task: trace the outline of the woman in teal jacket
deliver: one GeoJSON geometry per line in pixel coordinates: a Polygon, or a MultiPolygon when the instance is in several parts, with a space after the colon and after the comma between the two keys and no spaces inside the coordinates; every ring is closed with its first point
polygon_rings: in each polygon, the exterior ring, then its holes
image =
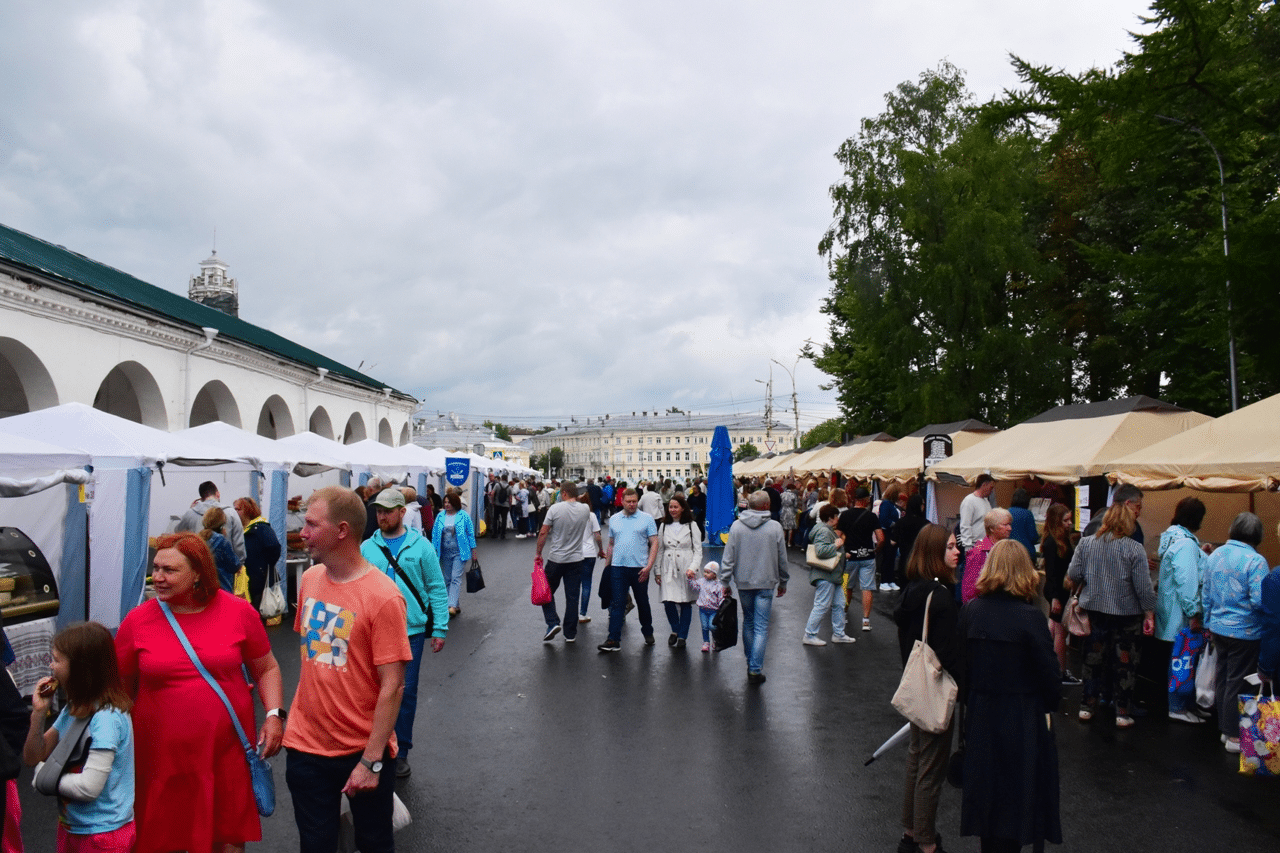
{"type": "Polygon", "coordinates": [[[447,587],[449,613],[452,618],[460,614],[459,600],[460,588],[465,566],[472,558],[476,545],[474,526],[468,514],[462,511],[461,497],[458,493],[451,491],[444,495],[443,502],[444,512],[437,516],[433,526],[431,539],[437,554],[447,587]]]}
{"type": "MultiPolygon", "coordinates": [[[[1187,497],[1178,502],[1170,525],[1161,536],[1158,552],[1160,560],[1157,594],[1155,638],[1171,644],[1182,629],[1200,630],[1202,626],[1201,587],[1204,579],[1205,555],[1195,534],[1200,527],[1206,511],[1205,505],[1197,497],[1187,497]]],[[[1168,703],[1169,718],[1190,723],[1203,722],[1193,711],[1193,695],[1170,692],[1168,703]]],[[[1177,648],[1171,648],[1171,657],[1177,648]]]]}

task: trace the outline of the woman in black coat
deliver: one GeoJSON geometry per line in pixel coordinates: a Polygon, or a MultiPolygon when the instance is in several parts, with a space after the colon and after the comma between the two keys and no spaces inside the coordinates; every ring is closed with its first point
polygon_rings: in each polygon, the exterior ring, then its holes
{"type": "Polygon", "coordinates": [[[964,607],[960,617],[961,669],[960,698],[964,705],[964,783],[961,818],[961,835],[980,836],[982,853],[1005,853],[1031,843],[1040,852],[1045,840],[1060,844],[1058,757],[1051,721],[1060,699],[1060,672],[1043,612],[1032,602],[1040,582],[1023,545],[1007,539],[993,547],[977,583],[978,596],[964,607]]]}
{"type": "MultiPolygon", "coordinates": [[[[922,639],[927,604],[929,625],[928,645],[936,653],[943,668],[955,676],[960,656],[956,629],[958,605],[954,596],[955,574],[959,553],[954,535],[939,525],[927,524],[913,537],[915,545],[903,576],[904,588],[900,602],[894,614],[904,667],[916,640],[922,639]]],[[[908,745],[902,823],[904,831],[898,850],[914,853],[945,853],[935,826],[937,808],[951,752],[952,724],[941,733],[931,733],[911,723],[908,745]]]]}
{"type": "Polygon", "coordinates": [[[245,565],[249,580],[251,602],[255,609],[260,607],[270,569],[279,561],[281,554],[281,545],[274,531],[261,515],[261,511],[257,501],[249,497],[243,497],[236,500],[233,505],[242,522],[246,552],[245,565]]]}

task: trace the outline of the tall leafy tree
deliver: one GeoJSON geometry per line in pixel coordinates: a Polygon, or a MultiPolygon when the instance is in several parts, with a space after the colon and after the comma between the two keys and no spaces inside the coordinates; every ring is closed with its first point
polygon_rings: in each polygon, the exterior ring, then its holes
{"type": "Polygon", "coordinates": [[[1075,259],[1086,274],[1060,280],[1083,308],[1081,345],[1090,381],[1103,377],[1102,385],[1155,395],[1215,415],[1229,408],[1227,330],[1235,330],[1243,402],[1280,390],[1280,345],[1274,332],[1280,308],[1275,297],[1274,273],[1280,254],[1275,236],[1280,220],[1277,189],[1280,160],[1280,16],[1275,3],[1238,0],[1156,0],[1146,21],[1150,31],[1135,36],[1135,47],[1115,68],[1072,74],[1014,61],[1028,88],[1009,95],[997,109],[1005,118],[1035,115],[1044,121],[1054,162],[1071,163],[1082,182],[1075,190],[1055,187],[1056,250],[1075,259]],[[1223,256],[1222,200],[1225,195],[1231,244],[1230,261],[1223,256]]]}
{"type": "Polygon", "coordinates": [[[830,188],[835,220],[818,245],[834,285],[821,310],[829,316],[829,344],[812,354],[816,365],[832,376],[846,421],[854,431],[907,433],[926,423],[977,417],[994,424],[1014,423],[1058,401],[1039,376],[1044,369],[1061,375],[1070,356],[1059,335],[1041,321],[1046,309],[1039,287],[1043,274],[1034,216],[1028,216],[1039,198],[1040,154],[1033,137],[1025,132],[980,121],[959,69],[945,63],[887,94],[885,113],[862,122],[860,133],[843,144],[836,155],[844,170],[843,180],[830,188]]]}

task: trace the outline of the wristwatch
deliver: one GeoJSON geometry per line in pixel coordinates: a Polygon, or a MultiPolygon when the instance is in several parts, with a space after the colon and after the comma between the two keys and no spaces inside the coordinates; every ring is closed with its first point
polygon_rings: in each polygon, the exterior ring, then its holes
{"type": "Polygon", "coordinates": [[[383,762],[380,760],[370,762],[366,757],[362,756],[359,763],[363,765],[368,769],[375,774],[381,773],[383,766],[383,762]]]}
{"type": "Polygon", "coordinates": [[[284,708],[276,708],[266,712],[265,717],[278,717],[282,724],[286,722],[288,714],[284,708]]]}

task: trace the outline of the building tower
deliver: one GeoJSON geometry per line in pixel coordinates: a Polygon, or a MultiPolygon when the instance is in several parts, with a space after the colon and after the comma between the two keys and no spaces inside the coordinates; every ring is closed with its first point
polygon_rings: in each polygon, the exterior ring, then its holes
{"type": "Polygon", "coordinates": [[[209,258],[199,263],[200,273],[189,280],[189,298],[234,317],[238,317],[238,283],[227,275],[228,265],[217,257],[216,248],[209,258]]]}

